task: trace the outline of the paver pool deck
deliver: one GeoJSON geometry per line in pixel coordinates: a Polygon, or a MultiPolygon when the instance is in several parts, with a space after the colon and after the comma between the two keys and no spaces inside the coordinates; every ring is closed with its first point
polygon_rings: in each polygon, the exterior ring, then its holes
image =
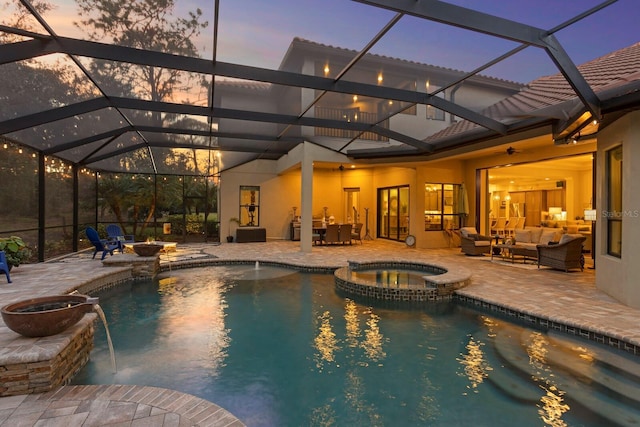
{"type": "MultiPolygon", "coordinates": [[[[349,261],[406,260],[464,268],[471,272],[471,284],[457,293],[462,296],[506,309],[573,326],[623,340],[640,349],[640,311],[621,304],[595,287],[595,270],[587,268],[567,273],[546,268],[537,269],[533,264],[514,264],[491,261],[489,256],[469,257],[461,253],[459,248],[437,249],[414,249],[402,243],[379,240],[366,241],[362,244],[314,247],[310,253],[301,253],[299,242],[273,241],[262,243],[178,244],[177,250],[160,255],[161,264],[168,266],[179,263],[199,262],[212,258],[224,261],[278,262],[300,267],[345,267],[349,261]]],[[[142,384],[135,386],[112,385],[94,386],[65,386],[47,393],[4,397],[0,399],[0,426],[102,425],[111,424],[126,426],[186,426],[190,425],[241,426],[245,424],[215,403],[171,390],[149,387],[142,384]]],[[[66,293],[95,278],[113,273],[118,267],[104,267],[98,259],[91,259],[91,252],[83,252],[44,263],[23,265],[11,271],[13,283],[9,284],[0,275],[0,306],[27,298],[66,293]]],[[[35,340],[23,338],[11,331],[0,321],[0,360],[18,351],[39,351],[35,340]]]]}

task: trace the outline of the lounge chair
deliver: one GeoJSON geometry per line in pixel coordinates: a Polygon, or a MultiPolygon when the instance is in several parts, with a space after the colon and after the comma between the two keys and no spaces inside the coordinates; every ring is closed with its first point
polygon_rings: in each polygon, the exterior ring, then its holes
{"type": "Polygon", "coordinates": [[[6,276],[8,283],[12,283],[10,276],[10,268],[6,258],[5,252],[4,251],[0,251],[0,272],[4,272],[6,276]]]}
{"type": "Polygon", "coordinates": [[[585,237],[579,234],[564,234],[561,238],[558,244],[553,244],[549,245],[539,244],[536,246],[538,255],[538,269],[542,265],[557,269],[563,270],[567,272],[572,268],[580,268],[581,272],[584,268],[584,257],[582,253],[585,237]]]}
{"type": "Polygon", "coordinates": [[[95,259],[95,257],[98,252],[102,252],[101,260],[105,260],[104,259],[108,252],[112,257],[114,250],[118,249],[122,245],[119,245],[117,241],[111,241],[107,239],[100,239],[99,235],[97,231],[91,227],[87,227],[85,231],[88,238],[95,248],[92,259],[95,259]]]}
{"type": "Polygon", "coordinates": [[[491,251],[491,237],[480,235],[474,227],[462,227],[460,231],[461,251],[467,255],[474,256],[482,255],[491,251]]]}
{"type": "Polygon", "coordinates": [[[122,253],[124,248],[124,244],[129,243],[135,243],[134,235],[125,235],[122,230],[120,226],[116,224],[110,224],[106,226],[106,230],[109,240],[113,242],[117,242],[118,246],[118,250],[122,253]]]}

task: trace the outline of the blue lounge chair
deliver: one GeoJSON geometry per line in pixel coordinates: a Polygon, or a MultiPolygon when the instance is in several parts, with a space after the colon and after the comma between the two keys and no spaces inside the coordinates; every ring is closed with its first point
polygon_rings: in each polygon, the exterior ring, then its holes
{"type": "Polygon", "coordinates": [[[125,235],[122,230],[120,226],[116,224],[109,224],[106,228],[107,235],[109,240],[113,242],[117,242],[118,250],[122,253],[124,248],[124,244],[129,243],[135,243],[134,235],[125,235]]]}
{"type": "Polygon", "coordinates": [[[102,259],[103,261],[107,253],[113,256],[113,251],[119,248],[119,243],[114,241],[110,241],[107,239],[100,239],[97,231],[91,227],[87,227],[86,232],[85,230],[87,236],[95,248],[93,255],[94,260],[96,255],[99,251],[102,251],[101,261],[102,259]]]}
{"type": "Polygon", "coordinates": [[[12,283],[10,276],[9,269],[9,265],[7,261],[6,256],[4,251],[0,251],[0,272],[4,272],[7,278],[8,283],[12,283]]]}

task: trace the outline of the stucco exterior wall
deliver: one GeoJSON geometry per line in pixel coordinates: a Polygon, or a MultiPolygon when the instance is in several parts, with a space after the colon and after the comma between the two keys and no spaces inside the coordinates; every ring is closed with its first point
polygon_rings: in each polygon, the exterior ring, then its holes
{"type": "Polygon", "coordinates": [[[596,286],[600,289],[628,306],[640,309],[640,263],[636,262],[640,250],[640,188],[640,147],[637,143],[640,139],[640,110],[625,116],[601,131],[598,136],[597,167],[597,213],[599,221],[596,222],[596,286]],[[621,144],[623,150],[622,223],[622,256],[619,258],[607,255],[606,220],[602,219],[608,213],[606,201],[606,152],[621,144]]]}
{"type": "MultiPolygon", "coordinates": [[[[293,206],[297,208],[296,215],[301,215],[301,176],[299,168],[279,175],[276,170],[276,161],[264,160],[256,160],[223,173],[220,195],[221,217],[221,236],[227,236],[231,227],[234,235],[235,224],[230,227],[229,217],[239,217],[239,194],[240,186],[253,185],[260,186],[260,206],[259,227],[267,229],[267,240],[290,238],[290,223],[293,218],[293,206]]],[[[347,222],[343,188],[360,188],[360,217],[363,222],[365,218],[364,207],[375,208],[375,192],[372,185],[373,173],[372,169],[347,169],[343,171],[330,169],[315,169],[313,179],[312,216],[317,217],[323,215],[325,205],[328,209],[327,213],[334,216],[337,222],[347,222]]],[[[371,209],[370,214],[370,227],[374,223],[371,209]]]]}

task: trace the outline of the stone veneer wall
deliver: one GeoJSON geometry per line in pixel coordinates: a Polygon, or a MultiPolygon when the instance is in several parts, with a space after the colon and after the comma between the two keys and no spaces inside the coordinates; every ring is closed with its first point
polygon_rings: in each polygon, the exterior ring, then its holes
{"type": "MultiPolygon", "coordinates": [[[[23,337],[15,341],[15,346],[4,348],[0,368],[0,397],[27,394],[46,392],[67,384],[88,361],[94,345],[95,322],[98,317],[97,313],[93,312],[85,314],[81,320],[64,331],[53,336],[38,338],[29,338],[23,337]]],[[[89,294],[98,290],[108,288],[132,280],[131,268],[120,268],[95,278],[89,282],[80,284],[74,289],[68,289],[67,292],[77,291],[83,294],[89,294]]]]}
{"type": "Polygon", "coordinates": [[[103,260],[103,265],[110,267],[131,267],[131,276],[135,278],[154,278],[160,270],[160,260],[158,255],[148,257],[144,257],[134,254],[125,253],[115,257],[111,257],[103,260]]]}
{"type": "MultiPolygon", "coordinates": [[[[58,351],[54,351],[45,355],[37,354],[37,350],[20,354],[13,359],[6,360],[5,364],[0,366],[0,397],[8,396],[47,392],[59,386],[67,384],[73,377],[88,361],[93,348],[94,322],[97,317],[96,313],[88,313],[75,325],[66,330],[63,337],[56,336],[48,341],[58,341],[58,351]]],[[[45,340],[51,337],[46,337],[39,340],[45,340]]]]}

